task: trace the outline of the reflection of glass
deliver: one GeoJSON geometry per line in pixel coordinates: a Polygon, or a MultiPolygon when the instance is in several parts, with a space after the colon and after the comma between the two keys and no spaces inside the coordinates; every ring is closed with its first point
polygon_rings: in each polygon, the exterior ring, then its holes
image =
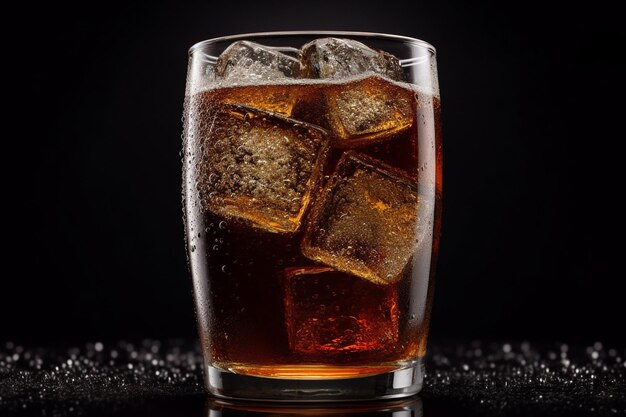
{"type": "Polygon", "coordinates": [[[300,32],[242,35],[204,41],[191,48],[185,104],[184,181],[186,228],[200,337],[206,365],[206,386],[213,395],[227,398],[302,401],[358,400],[407,397],[421,390],[432,287],[432,279],[439,235],[441,180],[440,109],[434,47],[415,39],[377,34],[300,32]]]}
{"type": "Polygon", "coordinates": [[[206,417],[243,417],[247,416],[254,417],[327,417],[364,417],[368,416],[375,417],[422,417],[422,401],[418,396],[408,400],[399,400],[383,402],[339,403],[326,406],[322,404],[313,406],[281,405],[277,403],[261,403],[235,402],[211,399],[206,402],[206,417]]]}

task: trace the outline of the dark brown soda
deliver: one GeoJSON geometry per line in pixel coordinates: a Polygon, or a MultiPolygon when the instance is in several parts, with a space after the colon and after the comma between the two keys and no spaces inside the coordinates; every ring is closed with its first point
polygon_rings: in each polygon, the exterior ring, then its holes
{"type": "MultiPolygon", "coordinates": [[[[200,92],[186,98],[186,142],[185,171],[203,169],[195,164],[206,149],[203,136],[216,108],[226,103],[245,105],[318,126],[326,131],[330,145],[322,173],[297,230],[291,233],[273,232],[255,226],[245,219],[217,214],[188,196],[186,211],[190,261],[193,272],[202,347],[208,355],[212,366],[247,375],[298,378],[336,377],[341,378],[374,374],[394,370],[424,355],[432,293],[432,269],[439,240],[441,175],[440,99],[416,89],[411,90],[413,120],[409,128],[353,147],[337,146],[325,98],[343,83],[311,83],[230,87],[200,92]],[[346,152],[356,152],[378,162],[396,176],[412,182],[421,190],[425,169],[435,183],[433,195],[434,213],[429,241],[411,258],[399,277],[392,282],[382,285],[305,257],[302,252],[302,244],[312,208],[331,179],[339,161],[346,152]],[[426,150],[434,156],[426,166],[420,156],[426,150]]],[[[200,196],[199,183],[186,171],[185,193],[200,196]]],[[[389,82],[389,88],[407,90],[389,82]]]]}

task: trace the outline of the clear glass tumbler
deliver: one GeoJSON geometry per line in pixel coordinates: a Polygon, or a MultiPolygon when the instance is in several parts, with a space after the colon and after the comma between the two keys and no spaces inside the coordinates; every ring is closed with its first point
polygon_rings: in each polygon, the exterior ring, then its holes
{"type": "Polygon", "coordinates": [[[208,392],[218,397],[278,401],[306,401],[367,400],[410,396],[421,389],[441,216],[441,138],[440,105],[434,47],[418,39],[382,34],[343,32],[277,32],[220,37],[195,44],[190,50],[184,114],[183,157],[183,188],[187,243],[208,392]]]}

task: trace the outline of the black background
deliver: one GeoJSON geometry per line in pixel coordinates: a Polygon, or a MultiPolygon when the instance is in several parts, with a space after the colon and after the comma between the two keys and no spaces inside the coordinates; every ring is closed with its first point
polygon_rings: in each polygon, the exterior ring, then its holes
{"type": "Polygon", "coordinates": [[[217,2],[135,5],[94,2],[83,8],[26,4],[20,31],[4,39],[17,50],[5,53],[5,66],[16,73],[4,79],[5,103],[13,109],[4,115],[6,188],[4,242],[10,249],[4,253],[5,271],[0,282],[0,339],[36,343],[56,343],[148,337],[195,337],[191,284],[186,265],[180,198],[180,132],[188,47],[197,41],[226,34],[271,30],[327,29],[387,32],[422,38],[437,46],[444,117],[444,204],[443,233],[431,334],[434,339],[497,338],[626,344],[626,333],[619,326],[626,316],[621,238],[623,207],[613,200],[624,191],[620,178],[624,155],[614,148],[624,140],[623,56],[625,41],[618,13],[596,2],[583,9],[557,5],[503,2],[498,5],[415,1],[323,3],[221,1],[217,2]]]}

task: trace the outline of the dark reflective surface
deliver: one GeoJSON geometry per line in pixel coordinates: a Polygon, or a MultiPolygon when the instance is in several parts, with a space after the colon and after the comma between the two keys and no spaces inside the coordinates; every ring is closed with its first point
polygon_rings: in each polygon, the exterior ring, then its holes
{"type": "Polygon", "coordinates": [[[40,348],[23,346],[11,342],[0,345],[0,416],[24,415],[31,416],[153,416],[158,417],[183,416],[331,416],[465,416],[605,416],[626,415],[626,350],[622,347],[606,345],[597,342],[587,346],[558,343],[501,342],[495,343],[478,341],[458,343],[432,344],[427,359],[425,385],[420,397],[397,401],[332,405],[324,404],[300,406],[273,403],[232,402],[207,398],[203,388],[201,353],[194,342],[145,340],[139,342],[91,343],[73,347],[40,348]]]}
{"type": "MultiPolygon", "coordinates": [[[[529,401],[511,396],[509,405],[503,408],[495,407],[487,401],[471,401],[453,397],[445,398],[435,398],[428,395],[406,399],[401,401],[383,401],[370,403],[301,405],[269,403],[265,404],[226,401],[209,398],[203,394],[145,398],[86,403],[69,399],[55,401],[33,402],[25,406],[0,409],[0,416],[54,416],[59,417],[94,416],[139,417],[143,416],[160,417],[309,417],[317,416],[342,417],[412,417],[416,416],[433,417],[457,416],[462,417],[495,416],[511,416],[520,417],[611,416],[626,415],[624,408],[617,403],[611,407],[590,407],[586,398],[582,396],[579,404],[572,406],[571,404],[551,405],[549,401],[542,404],[541,400],[529,401]]],[[[540,395],[541,390],[533,391],[529,390],[529,394],[540,395]]],[[[458,390],[461,394],[465,388],[459,385],[458,390]]]]}

